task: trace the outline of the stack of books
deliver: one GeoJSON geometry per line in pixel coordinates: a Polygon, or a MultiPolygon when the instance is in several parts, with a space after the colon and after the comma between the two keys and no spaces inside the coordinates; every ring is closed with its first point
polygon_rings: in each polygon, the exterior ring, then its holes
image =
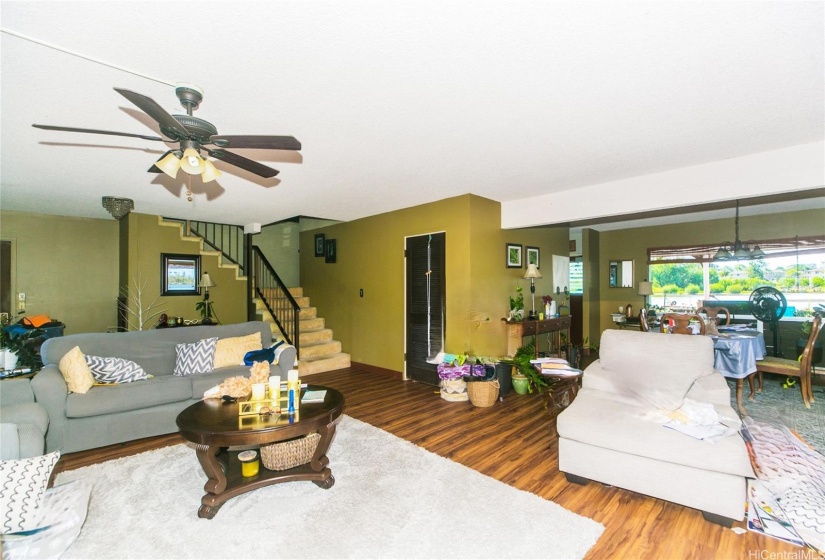
{"type": "Polygon", "coordinates": [[[572,367],[566,359],[550,357],[548,358],[539,358],[530,361],[543,375],[548,375],[570,377],[579,375],[583,372],[579,369],[572,367]]]}

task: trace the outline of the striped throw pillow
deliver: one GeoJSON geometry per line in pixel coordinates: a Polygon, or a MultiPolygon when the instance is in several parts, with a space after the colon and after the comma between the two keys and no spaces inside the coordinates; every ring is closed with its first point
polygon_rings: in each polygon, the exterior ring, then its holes
{"type": "Polygon", "coordinates": [[[177,376],[183,376],[201,373],[207,373],[213,370],[214,357],[218,338],[213,338],[203,339],[195,343],[189,344],[182,344],[176,345],[177,358],[174,373],[177,376]]]}
{"type": "Polygon", "coordinates": [[[88,355],[85,356],[86,362],[90,369],[96,383],[109,384],[125,383],[147,379],[148,376],[141,366],[132,361],[120,358],[112,357],[101,357],[88,355]]]}
{"type": "Polygon", "coordinates": [[[0,529],[0,534],[9,534],[32,530],[38,527],[44,512],[40,507],[52,470],[60,456],[60,452],[56,451],[46,455],[18,460],[0,461],[0,529]]]}

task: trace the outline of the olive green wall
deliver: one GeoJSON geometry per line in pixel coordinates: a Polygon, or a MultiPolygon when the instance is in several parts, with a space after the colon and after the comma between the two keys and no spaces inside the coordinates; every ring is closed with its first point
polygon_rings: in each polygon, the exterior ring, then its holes
{"type": "Polygon", "coordinates": [[[446,351],[453,353],[467,351],[482,355],[499,356],[506,351],[505,329],[501,320],[508,312],[508,296],[515,295],[516,285],[524,286],[526,306],[529,310],[529,283],[521,278],[525,269],[506,269],[505,264],[505,241],[540,247],[543,277],[537,281],[536,297],[550,291],[552,275],[550,271],[551,254],[568,254],[567,228],[536,228],[506,231],[500,230],[500,204],[474,195],[465,195],[432,203],[301,233],[301,278],[304,291],[354,361],[398,371],[404,370],[405,327],[404,304],[405,265],[404,252],[405,238],[443,231],[446,235],[446,351]],[[314,258],[314,237],[315,233],[324,233],[327,239],[337,239],[337,263],[326,264],[323,257],[314,258]],[[364,297],[358,297],[363,287],[364,297]]]}
{"type": "MultiPolygon", "coordinates": [[[[181,239],[180,228],[176,223],[174,227],[159,225],[159,217],[152,215],[131,213],[122,219],[126,222],[121,229],[121,235],[125,235],[128,252],[125,256],[125,278],[133,294],[135,282],[144,287],[142,305],[145,309],[159,296],[161,289],[161,253],[173,253],[197,255],[199,251],[199,244],[181,239]]],[[[222,324],[246,322],[246,281],[236,279],[235,267],[218,267],[218,256],[204,254],[201,258],[201,270],[209,273],[216,286],[209,290],[215,313],[222,324]]],[[[167,296],[159,299],[155,310],[161,310],[170,316],[193,320],[202,318],[194,306],[203,296],[167,296]]],[[[155,323],[156,317],[143,326],[148,329],[155,323]]]]}
{"type": "MultiPolygon", "coordinates": [[[[695,244],[713,244],[734,240],[734,218],[688,223],[677,223],[661,226],[603,232],[599,234],[600,310],[601,330],[616,327],[609,314],[617,311],[619,305],[632,304],[636,313],[643,306],[644,297],[637,295],[638,283],[648,277],[647,254],[648,247],[677,246],[695,244]],[[633,288],[608,288],[608,264],[609,260],[634,260],[634,279],[633,288]]],[[[791,238],[795,236],[821,235],[825,230],[825,210],[805,210],[803,211],[744,217],[740,217],[740,240],[791,238]]]]}
{"type": "Polygon", "coordinates": [[[300,286],[299,232],[301,226],[296,222],[283,222],[262,227],[260,233],[253,236],[253,244],[258,246],[286,286],[291,287],[300,286]]]}
{"type": "MultiPolygon", "coordinates": [[[[88,332],[106,332],[107,328],[117,324],[118,260],[118,222],[112,219],[105,220],[3,211],[0,215],[0,237],[15,242],[16,260],[11,290],[14,301],[18,292],[27,294],[25,315],[45,314],[66,324],[65,334],[88,332]]],[[[15,321],[23,316],[13,316],[15,321]]],[[[16,300],[11,303],[16,308],[16,300]]]]}

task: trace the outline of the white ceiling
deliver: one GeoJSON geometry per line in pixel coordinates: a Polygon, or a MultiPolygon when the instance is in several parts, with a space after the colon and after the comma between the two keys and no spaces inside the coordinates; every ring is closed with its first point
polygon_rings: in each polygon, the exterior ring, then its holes
{"type": "MultiPolygon", "coordinates": [[[[610,2],[540,1],[377,1],[25,2],[0,1],[1,27],[168,83],[193,82],[206,92],[196,116],[214,123],[222,134],[280,134],[296,136],[304,145],[300,153],[238,150],[240,154],[281,170],[278,178],[265,180],[218,162],[225,175],[213,183],[192,179],[193,202],[186,202],[183,172],[177,180],[145,172],[167,148],[163,143],[129,138],[37,130],[34,123],[159,135],[152,121],[111,88],[120,86],[149,96],[171,113],[183,113],[171,86],[84,59],[5,33],[0,34],[1,198],[3,209],[105,218],[101,196],[133,198],[137,212],[229,223],[271,222],[299,215],[348,220],[470,192],[504,203],[815,142],[825,139],[823,1],[610,2]]],[[[662,206],[638,196],[637,211],[662,206]]]]}

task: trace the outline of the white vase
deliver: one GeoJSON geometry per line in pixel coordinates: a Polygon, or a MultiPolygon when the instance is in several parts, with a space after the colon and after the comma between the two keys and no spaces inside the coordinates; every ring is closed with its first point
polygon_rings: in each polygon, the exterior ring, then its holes
{"type": "Polygon", "coordinates": [[[557,311],[556,310],[556,303],[555,301],[551,301],[549,305],[549,311],[547,312],[547,316],[548,318],[553,317],[555,317],[557,311]]]}
{"type": "Polygon", "coordinates": [[[17,367],[18,359],[17,354],[7,349],[6,348],[3,358],[4,370],[11,370],[17,367]]]}

